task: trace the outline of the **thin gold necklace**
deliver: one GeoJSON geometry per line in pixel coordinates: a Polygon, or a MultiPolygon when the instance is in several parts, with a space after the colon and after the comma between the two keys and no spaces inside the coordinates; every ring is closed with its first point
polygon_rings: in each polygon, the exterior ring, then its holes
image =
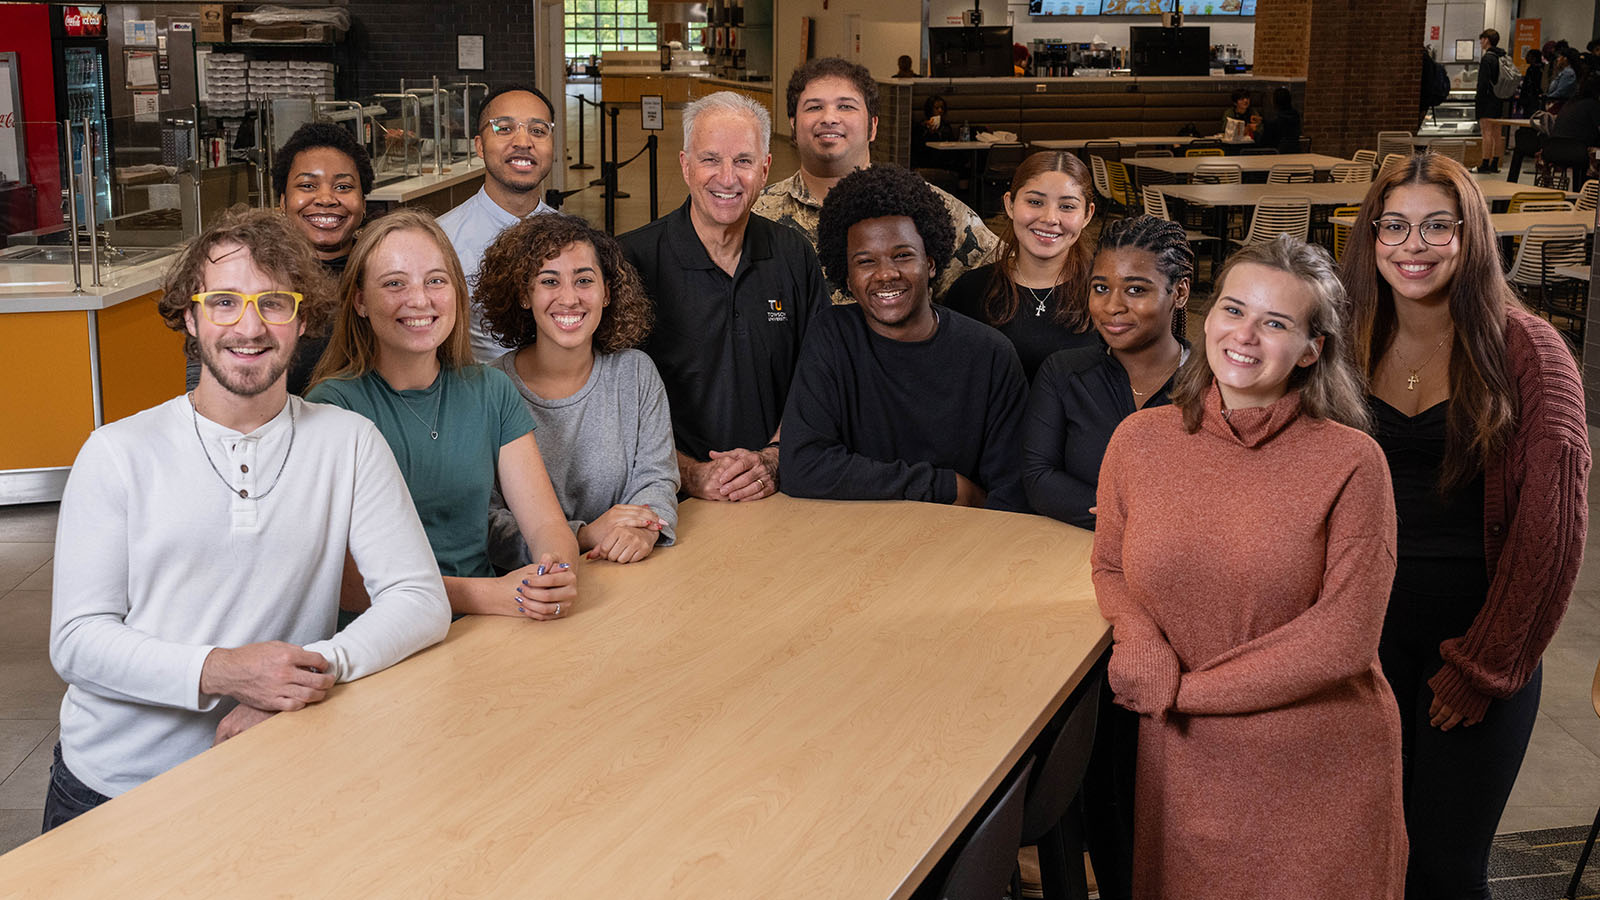
{"type": "Polygon", "coordinates": [[[1408,369],[1407,386],[1407,391],[1414,391],[1417,384],[1420,380],[1419,375],[1420,370],[1428,365],[1443,345],[1452,335],[1453,331],[1447,331],[1420,366],[1410,367],[1399,350],[1397,344],[1391,344],[1390,350],[1394,353],[1401,366],[1408,369]]]}

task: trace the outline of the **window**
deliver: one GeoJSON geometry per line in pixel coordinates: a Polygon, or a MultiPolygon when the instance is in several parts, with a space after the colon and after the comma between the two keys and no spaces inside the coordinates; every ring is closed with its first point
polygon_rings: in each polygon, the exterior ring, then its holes
{"type": "Polygon", "coordinates": [[[657,28],[648,18],[648,0],[568,0],[565,11],[565,54],[567,58],[585,60],[592,55],[598,55],[608,50],[654,50],[658,47],[657,28]]]}

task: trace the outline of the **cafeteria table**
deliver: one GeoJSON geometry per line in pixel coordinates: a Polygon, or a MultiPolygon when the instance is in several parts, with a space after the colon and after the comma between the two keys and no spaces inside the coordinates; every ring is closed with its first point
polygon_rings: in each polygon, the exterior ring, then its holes
{"type": "Polygon", "coordinates": [[[1220,270],[1228,244],[1227,225],[1229,210],[1236,208],[1254,208],[1263,197],[1276,196],[1307,197],[1312,207],[1358,205],[1371,185],[1362,183],[1328,182],[1293,184],[1246,183],[1242,184],[1177,184],[1156,186],[1166,198],[1182,200],[1186,204],[1214,209],[1215,240],[1213,252],[1213,273],[1220,270]]]}
{"type": "Polygon", "coordinates": [[[1033,140],[1028,142],[1030,147],[1045,150],[1083,150],[1088,143],[1114,141],[1126,148],[1176,148],[1201,139],[1193,136],[1124,136],[1126,137],[1033,140]]]}
{"type": "Polygon", "coordinates": [[[1124,164],[1133,169],[1157,171],[1179,178],[1190,179],[1200,164],[1222,162],[1240,167],[1242,177],[1258,175],[1263,178],[1275,166],[1287,164],[1309,164],[1319,173],[1328,172],[1334,166],[1351,160],[1315,153],[1294,153],[1232,156],[1224,158],[1212,157],[1135,158],[1123,159],[1124,164]]]}
{"type": "Polygon", "coordinates": [[[447,640],[377,675],[335,688],[325,702],[275,717],[0,858],[0,894],[45,897],[250,897],[903,898],[913,891],[1108,647],[1111,635],[1095,604],[1088,563],[1092,534],[1044,517],[912,502],[810,501],[778,496],[755,503],[684,502],[676,544],[632,565],[579,561],[580,600],[573,615],[553,622],[469,615],[453,624],[447,640]]]}
{"type": "Polygon", "coordinates": [[[983,154],[990,150],[994,142],[975,140],[959,140],[955,141],[928,141],[925,146],[931,149],[950,152],[971,152],[971,177],[967,200],[974,212],[982,217],[983,183],[983,174],[985,170],[983,154]]]}

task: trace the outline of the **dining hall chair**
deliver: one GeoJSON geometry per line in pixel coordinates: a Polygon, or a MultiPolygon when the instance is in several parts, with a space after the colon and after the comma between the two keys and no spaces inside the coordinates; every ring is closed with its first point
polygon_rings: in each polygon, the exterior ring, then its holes
{"type": "Polygon", "coordinates": [[[1330,181],[1344,183],[1370,183],[1373,178],[1373,169],[1372,164],[1358,161],[1334,164],[1330,171],[1330,181]]]}
{"type": "Polygon", "coordinates": [[[1147,214],[1166,221],[1185,226],[1185,235],[1190,245],[1217,240],[1216,236],[1197,230],[1191,229],[1184,223],[1174,218],[1169,209],[1166,199],[1159,186],[1145,186],[1142,190],[1144,209],[1147,214]]]}
{"type": "Polygon", "coordinates": [[[1352,161],[1358,163],[1365,163],[1370,168],[1376,167],[1378,160],[1378,155],[1376,150],[1361,149],[1356,151],[1352,156],[1352,161]]]}
{"type": "Polygon", "coordinates": [[[1203,162],[1196,164],[1191,181],[1197,184],[1242,184],[1242,172],[1240,166],[1234,163],[1203,162]]]}
{"type": "MultiPolygon", "coordinates": [[[[1550,207],[1543,205],[1553,202],[1565,202],[1566,198],[1564,192],[1547,190],[1543,191],[1520,191],[1513,193],[1507,204],[1507,213],[1515,213],[1545,211],[1553,211],[1550,207]],[[1529,209],[1531,204],[1540,204],[1537,208],[1529,209]]],[[[1569,204],[1566,209],[1574,208],[1569,204]]]]}
{"type": "Polygon", "coordinates": [[[1376,154],[1381,158],[1389,155],[1396,154],[1406,157],[1411,156],[1415,149],[1412,142],[1413,134],[1408,131],[1381,131],[1377,133],[1376,143],[1377,147],[1376,154]]]}
{"type": "Polygon", "coordinates": [[[1431,141],[1429,147],[1429,151],[1449,158],[1463,165],[1467,165],[1467,141],[1457,138],[1448,138],[1431,141]]]}
{"type": "Polygon", "coordinates": [[[1119,141],[1111,140],[1089,140],[1084,143],[1084,153],[1092,155],[1098,155],[1107,160],[1121,160],[1123,156],[1123,147],[1119,141]]]}
{"type": "Polygon", "coordinates": [[[914,900],[997,900],[1004,895],[1012,881],[1017,862],[1017,851],[1022,833],[1027,785],[1035,763],[1033,757],[1027,757],[994,794],[970,825],[912,895],[914,900]]]}
{"type": "Polygon", "coordinates": [[[1379,179],[1383,178],[1390,171],[1405,165],[1406,161],[1410,154],[1404,155],[1392,153],[1384,156],[1378,170],[1377,177],[1379,179]]]}
{"type": "Polygon", "coordinates": [[[1246,156],[1279,155],[1279,150],[1275,147],[1248,147],[1240,150],[1238,155],[1246,156]]]}
{"type": "Polygon", "coordinates": [[[1125,216],[1137,215],[1139,211],[1138,195],[1132,190],[1132,181],[1127,168],[1123,162],[1107,160],[1105,166],[1112,207],[1108,212],[1118,211],[1125,216]]]}
{"type": "Polygon", "coordinates": [[[1589,261],[1584,251],[1587,239],[1587,230],[1581,225],[1536,224],[1528,227],[1523,233],[1507,278],[1531,306],[1548,316],[1549,298],[1547,288],[1555,268],[1582,265],[1589,261]]]}
{"type": "MultiPolygon", "coordinates": [[[[1085,823],[1080,792],[1087,772],[1095,736],[1103,676],[1098,671],[1091,677],[1085,677],[1042,735],[1034,750],[1035,763],[1026,796],[1019,847],[1037,846],[1044,900],[1088,900],[1087,877],[1083,862],[1085,823]]],[[[1014,883],[1013,896],[1020,896],[1020,885],[1014,883]]],[[[1108,882],[1116,877],[1114,873],[1103,873],[1108,882]]]]}
{"type": "Polygon", "coordinates": [[[1333,258],[1337,261],[1341,260],[1351,234],[1355,226],[1345,225],[1331,220],[1336,217],[1347,216],[1353,217],[1359,215],[1360,206],[1341,206],[1332,210],[1329,222],[1331,229],[1331,246],[1333,258]]]}
{"type": "Polygon", "coordinates": [[[1267,183],[1278,184],[1303,183],[1312,183],[1315,179],[1315,169],[1311,164],[1297,163],[1286,163],[1273,166],[1268,172],[1267,183]]]}
{"type": "Polygon", "coordinates": [[[1097,203],[1108,204],[1113,202],[1106,160],[1099,155],[1091,154],[1089,158],[1094,189],[1098,199],[1097,203]]]}
{"type": "Polygon", "coordinates": [[[1225,156],[1225,154],[1222,148],[1218,147],[1190,147],[1185,150],[1185,157],[1225,156]]]}
{"type": "Polygon", "coordinates": [[[1246,236],[1241,240],[1232,240],[1235,245],[1245,246],[1269,242],[1282,234],[1288,234],[1303,242],[1307,241],[1309,235],[1311,202],[1308,196],[1266,196],[1257,201],[1246,236]]]}
{"type": "Polygon", "coordinates": [[[1581,190],[1574,206],[1575,210],[1594,211],[1597,207],[1597,201],[1600,201],[1600,178],[1587,180],[1581,190]]]}
{"type": "Polygon", "coordinates": [[[1172,149],[1165,148],[1148,148],[1135,150],[1134,158],[1174,158],[1175,155],[1172,149]]]}

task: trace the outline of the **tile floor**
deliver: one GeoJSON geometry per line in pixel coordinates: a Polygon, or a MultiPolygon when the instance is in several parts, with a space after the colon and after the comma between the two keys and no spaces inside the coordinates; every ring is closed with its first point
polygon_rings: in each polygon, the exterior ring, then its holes
{"type": "MultiPolygon", "coordinates": [[[[64,687],[48,661],[47,641],[56,505],[0,507],[0,853],[11,849],[38,834],[60,699],[64,687]]],[[[1590,823],[1600,802],[1600,724],[1590,704],[1590,687],[1600,647],[1600,544],[1592,540],[1570,610],[1545,659],[1544,691],[1540,715],[1526,762],[1500,826],[1504,832],[1590,823]]],[[[676,159],[681,140],[681,111],[668,109],[660,143],[658,169],[659,209],[664,215],[687,196],[676,159]]],[[[618,234],[648,221],[648,187],[643,158],[622,170],[622,189],[633,196],[617,203],[618,234]]],[[[637,109],[624,109],[619,116],[619,146],[625,158],[644,144],[637,109]]],[[[598,187],[591,187],[568,199],[565,209],[602,224],[604,203],[598,187]]],[[[771,178],[785,178],[799,166],[793,148],[784,137],[773,138],[771,178]]],[[[569,170],[569,189],[599,175],[597,170],[569,170]]],[[[589,163],[598,162],[592,107],[588,125],[589,163]]],[[[570,101],[567,133],[576,135],[577,102],[570,101]]],[[[597,85],[569,85],[569,92],[597,96],[597,85]]],[[[1599,475],[1591,489],[1591,510],[1600,505],[1599,475]]],[[[1600,446],[1600,432],[1592,432],[1591,441],[1600,446]]],[[[578,161],[574,146],[567,162],[578,161]]]]}

